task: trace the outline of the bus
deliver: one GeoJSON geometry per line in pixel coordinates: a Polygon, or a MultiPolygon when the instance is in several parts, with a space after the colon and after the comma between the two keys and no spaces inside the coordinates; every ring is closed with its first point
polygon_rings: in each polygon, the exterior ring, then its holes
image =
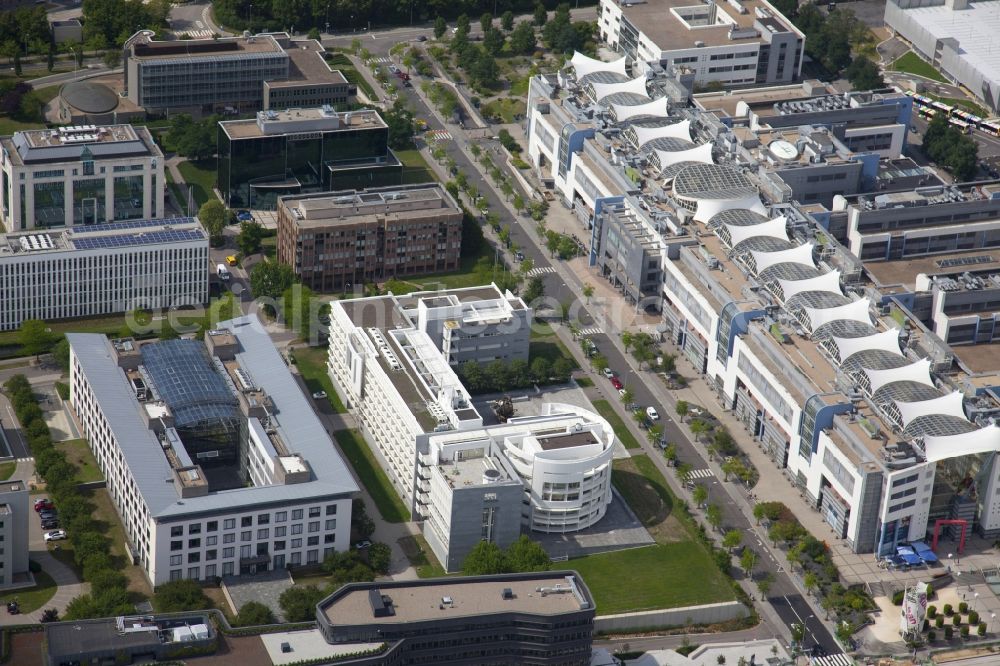
{"type": "Polygon", "coordinates": [[[929,106],[938,111],[950,116],[953,113],[954,109],[952,106],[945,104],[936,100],[932,100],[929,106]]]}
{"type": "Polygon", "coordinates": [[[984,132],[991,135],[1000,137],[1000,122],[983,120],[979,124],[979,129],[984,132]]]}
{"type": "Polygon", "coordinates": [[[970,133],[971,129],[968,123],[960,119],[956,118],[950,118],[949,123],[957,127],[966,133],[970,133]]]}
{"type": "Polygon", "coordinates": [[[937,111],[931,108],[925,107],[919,107],[918,110],[918,114],[919,116],[929,120],[933,118],[937,113],[937,111]]]}

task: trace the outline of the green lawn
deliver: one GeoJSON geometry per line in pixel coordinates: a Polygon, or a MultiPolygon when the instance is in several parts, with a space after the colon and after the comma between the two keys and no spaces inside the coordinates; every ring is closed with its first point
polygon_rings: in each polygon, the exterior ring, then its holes
{"type": "Polygon", "coordinates": [[[541,357],[548,359],[551,363],[560,357],[564,358],[570,362],[574,370],[579,368],[578,364],[573,356],[566,348],[561,341],[554,337],[550,339],[532,340],[529,344],[529,359],[541,357]]]}
{"type": "MultiPolygon", "coordinates": [[[[213,190],[216,180],[216,172],[217,160],[213,158],[196,163],[188,161],[179,162],[178,168],[187,183],[193,187],[193,198],[195,206],[199,208],[204,203],[215,196],[213,190]]],[[[185,198],[181,201],[186,204],[186,188],[181,188],[185,193],[185,198]]]]}
{"type": "Polygon", "coordinates": [[[10,591],[7,596],[17,600],[22,613],[30,613],[38,610],[47,604],[54,595],[57,589],[56,583],[48,573],[41,571],[33,574],[36,582],[36,586],[29,588],[10,591]]]}
{"type": "Polygon", "coordinates": [[[295,364],[306,383],[310,392],[325,391],[332,408],[336,413],[346,413],[346,409],[335,390],[327,372],[326,360],[328,355],[325,347],[311,347],[309,348],[296,348],[293,353],[295,364]]]}
{"type": "Polygon", "coordinates": [[[436,578],[448,575],[438,561],[423,536],[418,534],[414,536],[407,536],[399,539],[398,543],[410,562],[416,569],[419,578],[436,578]]]}
{"type": "Polygon", "coordinates": [[[0,116],[0,135],[8,136],[16,132],[28,130],[45,128],[45,124],[41,122],[26,122],[14,119],[7,116],[0,116]]]}
{"type": "Polygon", "coordinates": [[[653,461],[645,453],[614,461],[613,466],[612,480],[615,487],[642,523],[658,543],[673,543],[691,538],[691,533],[673,513],[676,499],[670,490],[665,479],[653,461]]]}
{"type": "Polygon", "coordinates": [[[730,583],[719,570],[701,545],[691,540],[675,543],[661,544],[573,559],[566,564],[566,568],[578,571],[595,598],[597,614],[602,615],[723,602],[733,600],[734,596],[730,583]]]}
{"type": "Polygon", "coordinates": [[[75,439],[56,443],[55,447],[66,454],[68,462],[75,466],[77,471],[76,478],[78,483],[85,483],[100,480],[104,478],[93,456],[86,439],[75,439]]]}
{"type": "Polygon", "coordinates": [[[9,479],[16,469],[17,463],[15,462],[7,462],[0,464],[0,480],[5,480],[9,479]]]}
{"type": "Polygon", "coordinates": [[[948,80],[932,65],[925,61],[912,51],[911,50],[893,62],[889,69],[912,74],[944,83],[948,83],[948,80]]]}
{"type": "Polygon", "coordinates": [[[592,403],[599,414],[608,421],[618,438],[627,449],[640,449],[641,445],[632,434],[607,400],[597,400],[592,403]]]}
{"type": "MultiPolygon", "coordinates": [[[[147,598],[152,596],[152,590],[147,579],[138,565],[132,565],[124,530],[119,516],[106,489],[102,488],[85,493],[85,497],[95,504],[95,510],[93,514],[100,532],[111,540],[111,555],[118,569],[128,580],[128,590],[135,597],[147,598]]],[[[62,544],[68,544],[68,541],[63,541],[62,544]]]]}
{"type": "Polygon", "coordinates": [[[416,148],[410,148],[393,151],[397,157],[403,164],[402,184],[412,184],[430,182],[434,182],[436,178],[423,156],[416,148]]]}
{"type": "Polygon", "coordinates": [[[524,100],[516,97],[511,93],[512,97],[503,97],[493,101],[483,104],[480,109],[480,113],[486,118],[496,117],[500,117],[503,123],[511,123],[515,122],[514,114],[524,115],[526,111],[526,104],[524,100]]]}
{"type": "Polygon", "coordinates": [[[276,246],[277,242],[277,234],[266,236],[261,240],[261,248],[264,255],[270,260],[276,260],[276,254],[277,250],[276,246]]]}
{"type": "Polygon", "coordinates": [[[410,520],[410,514],[361,434],[355,430],[341,430],[334,434],[343,454],[347,457],[358,476],[374,501],[383,519],[389,522],[404,522],[410,520]]]}
{"type": "Polygon", "coordinates": [[[588,377],[578,377],[574,379],[580,388],[588,388],[594,386],[593,380],[588,377]]]}

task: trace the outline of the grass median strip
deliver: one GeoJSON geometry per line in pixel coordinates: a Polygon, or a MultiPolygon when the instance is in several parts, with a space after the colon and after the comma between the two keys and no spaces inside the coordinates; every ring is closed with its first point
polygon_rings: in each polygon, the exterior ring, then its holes
{"type": "Polygon", "coordinates": [[[292,353],[296,365],[310,392],[326,391],[328,402],[336,413],[346,413],[346,408],[337,394],[327,373],[327,351],[325,347],[307,348],[300,347],[295,349],[292,353]]]}
{"type": "Polygon", "coordinates": [[[592,402],[594,407],[602,417],[606,419],[619,439],[626,449],[640,449],[641,445],[628,429],[626,425],[614,410],[611,404],[606,400],[597,400],[592,402]]]}
{"type": "Polygon", "coordinates": [[[391,482],[360,433],[356,430],[342,430],[335,433],[335,437],[340,447],[375,503],[383,519],[389,522],[404,522],[410,520],[410,514],[393,487],[391,482]]]}

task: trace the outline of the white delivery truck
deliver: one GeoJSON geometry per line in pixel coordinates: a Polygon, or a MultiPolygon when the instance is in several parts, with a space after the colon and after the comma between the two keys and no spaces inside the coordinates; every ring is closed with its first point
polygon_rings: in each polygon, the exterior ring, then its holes
{"type": "Polygon", "coordinates": [[[228,269],[225,264],[221,263],[217,265],[217,274],[220,279],[224,281],[229,281],[230,277],[230,273],[228,269]]]}

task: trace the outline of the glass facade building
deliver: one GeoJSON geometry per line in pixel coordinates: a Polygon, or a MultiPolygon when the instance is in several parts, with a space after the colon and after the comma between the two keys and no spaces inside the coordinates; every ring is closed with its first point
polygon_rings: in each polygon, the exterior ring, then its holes
{"type": "Polygon", "coordinates": [[[378,121],[371,120],[338,122],[325,129],[304,132],[295,127],[272,133],[254,130],[259,125],[251,120],[220,123],[218,143],[218,184],[227,205],[234,208],[274,210],[279,196],[345,189],[358,189],[401,184],[402,166],[388,146],[388,129],[374,111],[357,113],[361,117],[371,115],[378,121]]]}

